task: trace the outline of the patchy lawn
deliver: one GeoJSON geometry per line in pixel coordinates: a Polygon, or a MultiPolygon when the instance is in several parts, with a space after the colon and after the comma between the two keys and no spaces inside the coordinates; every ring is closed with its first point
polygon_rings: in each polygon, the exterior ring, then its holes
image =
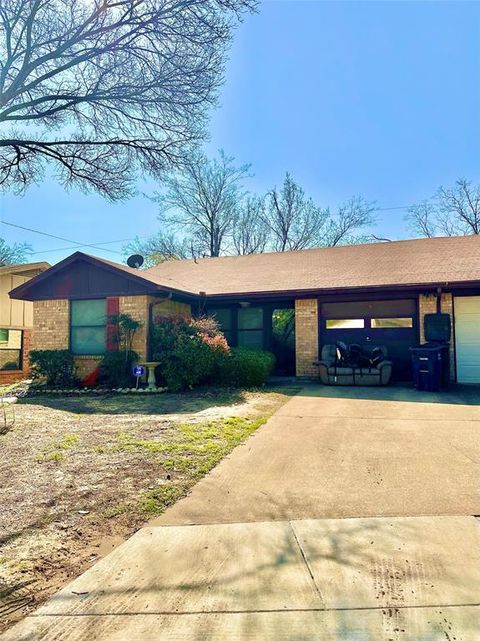
{"type": "Polygon", "coordinates": [[[256,392],[210,390],[180,394],[70,397],[44,396],[25,399],[15,407],[17,421],[13,428],[0,437],[0,631],[35,608],[63,584],[79,574],[145,523],[151,516],[159,514],[180,497],[237,445],[263,424],[274,411],[296,392],[296,387],[256,392]]]}

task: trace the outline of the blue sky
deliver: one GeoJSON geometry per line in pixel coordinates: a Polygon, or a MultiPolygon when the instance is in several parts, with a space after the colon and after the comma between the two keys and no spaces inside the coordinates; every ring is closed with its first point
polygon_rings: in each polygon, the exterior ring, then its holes
{"type": "MultiPolygon", "coordinates": [[[[407,206],[431,195],[440,184],[451,185],[458,176],[480,181],[480,2],[369,2],[273,1],[263,1],[258,14],[247,17],[235,34],[218,109],[211,114],[209,154],[221,147],[241,163],[251,162],[254,176],[247,185],[252,191],[264,192],[281,181],[287,170],[319,204],[333,206],[353,195],[361,195],[383,207],[407,206]]],[[[0,219],[87,243],[93,243],[149,235],[157,230],[156,206],[142,196],[123,203],[110,204],[97,195],[85,195],[50,182],[29,189],[23,198],[10,194],[0,196],[0,219]]],[[[0,235],[11,241],[30,241],[38,253],[31,258],[56,262],[72,251],[49,251],[69,244],[0,225],[0,235]]],[[[394,238],[409,237],[401,210],[378,213],[377,234],[394,238]]],[[[84,250],[119,261],[120,256],[101,250],[84,250]]],[[[122,242],[105,247],[120,251],[122,242]]]]}

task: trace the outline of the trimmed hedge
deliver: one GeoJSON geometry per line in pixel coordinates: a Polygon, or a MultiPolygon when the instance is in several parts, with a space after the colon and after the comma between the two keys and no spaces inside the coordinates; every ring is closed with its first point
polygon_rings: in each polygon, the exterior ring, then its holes
{"type": "Polygon", "coordinates": [[[30,361],[32,376],[34,379],[45,378],[47,386],[64,388],[77,386],[79,381],[75,373],[75,369],[74,355],[68,350],[32,350],[30,353],[30,361]]]}
{"type": "Polygon", "coordinates": [[[218,382],[223,385],[238,387],[259,387],[264,385],[274,369],[275,363],[275,357],[271,352],[255,350],[244,348],[232,348],[229,355],[218,361],[218,382]]]}

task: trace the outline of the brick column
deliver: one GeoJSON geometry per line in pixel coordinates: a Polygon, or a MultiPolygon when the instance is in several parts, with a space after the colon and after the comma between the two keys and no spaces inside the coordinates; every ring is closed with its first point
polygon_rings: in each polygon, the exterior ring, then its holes
{"type": "MultiPolygon", "coordinates": [[[[450,316],[452,329],[451,334],[450,349],[449,353],[450,357],[450,376],[451,380],[455,380],[455,363],[454,340],[453,313],[453,301],[451,293],[442,293],[441,298],[441,313],[448,313],[450,316]]],[[[425,343],[424,326],[424,316],[428,313],[437,313],[437,299],[436,295],[427,295],[423,294],[419,296],[419,313],[420,335],[420,342],[425,343]]]]}
{"type": "Polygon", "coordinates": [[[318,376],[318,368],[313,365],[313,361],[318,360],[318,303],[317,299],[311,299],[303,300],[299,299],[295,301],[295,332],[296,354],[296,372],[297,376],[318,376]]]}
{"type": "Polygon", "coordinates": [[[453,382],[456,378],[455,361],[455,344],[454,329],[453,306],[453,297],[451,293],[442,293],[441,298],[441,309],[442,313],[447,313],[450,315],[451,331],[451,336],[449,353],[450,359],[450,378],[453,382]]]}

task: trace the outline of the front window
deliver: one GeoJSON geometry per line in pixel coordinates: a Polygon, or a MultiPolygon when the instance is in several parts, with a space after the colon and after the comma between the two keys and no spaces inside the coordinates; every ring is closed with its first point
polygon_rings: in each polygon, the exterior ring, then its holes
{"type": "Polygon", "coordinates": [[[22,369],[21,357],[22,349],[22,330],[17,330],[4,328],[0,328],[0,370],[18,370],[22,369]]]}
{"type": "Polygon", "coordinates": [[[232,310],[229,308],[220,308],[216,309],[209,309],[209,315],[213,316],[216,320],[229,345],[231,345],[233,336],[232,314],[232,310]]]}
{"type": "Polygon", "coordinates": [[[264,336],[263,327],[263,307],[247,307],[238,310],[238,345],[244,347],[255,349],[263,349],[264,336]]]}
{"type": "Polygon", "coordinates": [[[71,301],[71,349],[74,354],[79,355],[100,355],[104,353],[106,348],[106,324],[107,320],[105,299],[95,299],[91,300],[71,301]]]}

